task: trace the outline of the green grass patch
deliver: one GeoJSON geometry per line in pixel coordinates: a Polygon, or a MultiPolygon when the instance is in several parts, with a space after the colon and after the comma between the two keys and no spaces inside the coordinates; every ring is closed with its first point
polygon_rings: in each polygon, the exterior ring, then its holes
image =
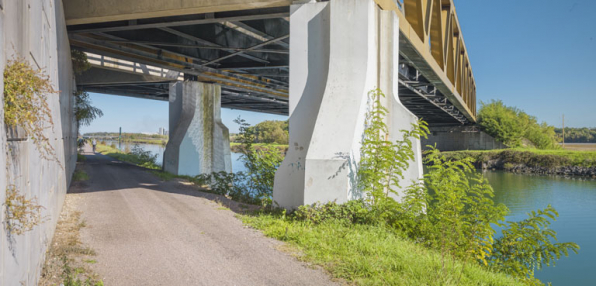
{"type": "Polygon", "coordinates": [[[86,156],[85,156],[81,154],[77,154],[77,162],[82,162],[86,161],[86,156]]]}
{"type": "Polygon", "coordinates": [[[185,175],[177,175],[167,172],[160,170],[155,170],[151,171],[151,173],[159,178],[163,181],[169,181],[175,178],[178,178],[185,179],[192,182],[194,179],[193,177],[185,175]]]}
{"type": "Polygon", "coordinates": [[[549,168],[563,166],[571,166],[592,167],[596,167],[596,151],[579,151],[559,149],[557,150],[544,150],[525,148],[516,148],[512,149],[488,150],[453,151],[449,152],[442,152],[448,160],[458,160],[467,157],[472,157],[478,162],[487,162],[490,160],[500,160],[504,163],[517,164],[524,164],[533,167],[545,167],[549,168]]]}
{"type": "Polygon", "coordinates": [[[98,144],[96,148],[97,152],[111,157],[118,160],[131,163],[144,168],[152,169],[156,170],[161,169],[161,166],[149,161],[144,160],[141,156],[131,153],[126,153],[115,148],[101,144],[98,144]]]}
{"type": "Polygon", "coordinates": [[[513,278],[503,274],[490,272],[474,262],[468,263],[443,257],[439,252],[425,248],[400,236],[397,232],[384,226],[354,224],[348,225],[332,221],[319,224],[288,219],[281,215],[260,214],[252,216],[246,215],[240,216],[244,223],[262,231],[267,236],[284,241],[301,254],[298,259],[321,266],[332,274],[336,278],[340,278],[359,285],[523,285],[513,278]]]}
{"type": "Polygon", "coordinates": [[[89,177],[87,173],[85,171],[81,170],[75,170],[75,171],[73,175],[73,180],[76,181],[85,181],[89,179],[89,177]]]}

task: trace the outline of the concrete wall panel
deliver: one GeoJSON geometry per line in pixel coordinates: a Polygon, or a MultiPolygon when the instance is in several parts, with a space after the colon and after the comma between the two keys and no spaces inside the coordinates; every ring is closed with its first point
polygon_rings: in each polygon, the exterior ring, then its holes
{"type": "MultiPolygon", "coordinates": [[[[8,140],[7,131],[3,125],[0,128],[0,165],[7,167],[0,169],[0,200],[4,203],[7,184],[14,185],[20,192],[29,198],[36,197],[39,204],[44,207],[42,214],[47,221],[22,235],[9,234],[5,227],[6,215],[2,210],[3,227],[0,232],[1,239],[0,250],[0,285],[36,285],[44,262],[45,252],[52,238],[57,220],[76,162],[76,139],[78,131],[73,116],[73,90],[74,86],[70,55],[70,47],[66,30],[62,2],[49,0],[37,1],[6,1],[0,14],[0,45],[3,49],[0,59],[0,66],[2,70],[7,60],[19,58],[27,61],[34,67],[43,69],[49,76],[52,86],[61,93],[48,95],[48,101],[54,125],[46,129],[45,133],[58,158],[58,162],[42,159],[39,152],[31,140],[8,140]]],[[[27,137],[21,133],[16,137],[27,137]]],[[[3,118],[3,109],[0,115],[3,118]]]]}

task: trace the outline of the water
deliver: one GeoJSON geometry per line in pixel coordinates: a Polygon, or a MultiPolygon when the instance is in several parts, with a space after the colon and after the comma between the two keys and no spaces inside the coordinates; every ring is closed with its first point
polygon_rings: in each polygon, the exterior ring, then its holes
{"type": "Polygon", "coordinates": [[[553,286],[564,285],[596,285],[596,276],[592,273],[596,268],[596,212],[596,180],[573,179],[558,177],[536,176],[524,175],[502,172],[485,172],[484,174],[494,189],[496,202],[505,204],[511,212],[506,220],[518,221],[527,217],[526,213],[538,209],[545,208],[549,203],[559,212],[558,220],[550,225],[556,231],[559,241],[564,242],[572,241],[580,246],[579,254],[572,253],[558,261],[556,267],[548,267],[536,272],[535,276],[545,282],[552,282],[553,286]]]}
{"type": "MultiPolygon", "coordinates": [[[[152,152],[153,154],[157,154],[156,164],[162,166],[163,160],[163,154],[165,150],[165,146],[156,144],[146,144],[132,143],[128,143],[129,148],[132,149],[136,145],[140,146],[143,150],[152,152]]],[[[239,160],[241,153],[231,153],[232,161],[232,168],[233,172],[244,171],[245,169],[243,163],[239,160]]],[[[106,140],[106,144],[108,145],[114,144],[120,150],[126,150],[126,143],[122,143],[121,146],[118,146],[118,141],[106,140]]]]}

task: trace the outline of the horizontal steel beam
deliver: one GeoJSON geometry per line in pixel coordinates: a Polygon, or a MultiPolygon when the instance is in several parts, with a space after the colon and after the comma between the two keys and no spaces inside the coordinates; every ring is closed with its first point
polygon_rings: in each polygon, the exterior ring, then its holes
{"type": "Polygon", "coordinates": [[[245,21],[280,18],[289,16],[289,12],[283,12],[279,13],[275,13],[254,15],[249,15],[215,18],[208,18],[193,20],[178,21],[143,24],[137,24],[120,26],[83,29],[74,29],[68,32],[69,34],[78,33],[89,33],[106,32],[125,31],[145,29],[159,28],[181,26],[198,25],[219,23],[237,21],[245,21]]]}

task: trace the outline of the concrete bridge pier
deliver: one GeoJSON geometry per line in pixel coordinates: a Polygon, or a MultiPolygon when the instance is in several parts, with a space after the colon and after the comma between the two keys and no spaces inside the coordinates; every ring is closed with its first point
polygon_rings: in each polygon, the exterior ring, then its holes
{"type": "MultiPolygon", "coordinates": [[[[276,174],[273,199],[280,207],[293,208],[300,205],[331,201],[341,203],[363,196],[357,186],[357,171],[360,159],[360,151],[366,113],[369,108],[368,92],[380,87],[386,95],[386,107],[391,111],[387,118],[392,141],[401,137],[400,129],[407,129],[418,119],[400,103],[398,96],[399,25],[398,18],[393,11],[381,11],[373,0],[344,0],[291,5],[290,20],[290,96],[289,100],[290,148],[276,174]]],[[[420,141],[414,143],[416,159],[405,173],[406,181],[419,180],[422,176],[420,141]]],[[[405,181],[401,187],[409,185],[405,181]]]]}
{"type": "Polygon", "coordinates": [[[170,138],[167,144],[164,154],[163,166],[164,170],[173,174],[194,176],[199,174],[223,171],[231,172],[231,158],[228,128],[221,121],[221,86],[193,81],[180,81],[170,84],[169,105],[169,120],[170,138]]]}

